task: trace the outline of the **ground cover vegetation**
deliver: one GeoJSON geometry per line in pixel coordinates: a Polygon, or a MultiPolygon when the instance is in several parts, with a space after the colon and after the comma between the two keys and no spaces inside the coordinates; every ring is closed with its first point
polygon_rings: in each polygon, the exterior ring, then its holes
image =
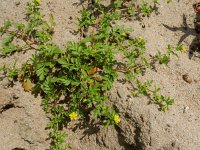
{"type": "Polygon", "coordinates": [[[159,105],[161,110],[166,111],[174,102],[173,98],[159,94],[160,88],[156,87],[152,88],[153,81],[148,81],[144,82],[139,80],[138,77],[145,74],[147,69],[154,69],[156,63],[167,65],[173,55],[178,56],[178,51],[185,51],[184,45],[178,45],[174,47],[169,45],[165,53],[158,51],[155,56],[151,56],[147,55],[146,42],[141,36],[137,37],[130,36],[131,30],[121,26],[116,25],[115,21],[125,18],[134,20],[138,18],[147,17],[159,7],[159,0],[153,0],[150,4],[144,1],[139,4],[134,1],[128,0],[113,0],[109,3],[105,4],[100,0],[89,0],[84,1],[83,8],[81,12],[81,16],[77,21],[79,25],[79,32],[82,39],[78,42],[68,42],[64,50],[51,41],[54,33],[55,22],[51,14],[48,21],[45,21],[40,11],[42,1],[38,0],[33,0],[27,3],[26,11],[27,13],[27,20],[26,24],[13,22],[9,20],[5,20],[4,25],[0,29],[1,36],[3,37],[2,48],[0,49],[1,57],[8,57],[13,54],[33,49],[34,53],[19,69],[16,65],[10,66],[2,65],[1,72],[13,83],[17,80],[21,82],[25,91],[42,96],[44,110],[51,115],[48,127],[50,131],[51,147],[52,150],[61,150],[68,149],[64,138],[68,135],[62,130],[68,122],[76,120],[95,120],[106,126],[113,125],[119,125],[120,121],[120,116],[113,107],[107,104],[108,97],[105,93],[110,90],[119,74],[123,73],[126,81],[133,85],[133,96],[144,95],[150,97],[150,102],[159,105]],[[122,63],[115,57],[119,53],[123,59],[122,63]],[[131,83],[136,80],[136,85],[131,83]]]}

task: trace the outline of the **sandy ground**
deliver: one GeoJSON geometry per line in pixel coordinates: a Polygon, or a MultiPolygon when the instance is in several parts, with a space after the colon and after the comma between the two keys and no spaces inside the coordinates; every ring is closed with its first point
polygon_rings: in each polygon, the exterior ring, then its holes
{"type": "MultiPolygon", "coordinates": [[[[101,126],[93,126],[86,124],[78,127],[72,123],[66,130],[68,134],[68,141],[70,149],[75,150],[198,150],[200,146],[200,63],[200,59],[197,51],[190,60],[188,53],[179,53],[179,59],[173,58],[168,66],[156,66],[157,72],[149,70],[141,79],[145,81],[149,79],[153,79],[155,85],[161,87],[162,94],[169,95],[175,99],[175,103],[168,111],[164,112],[159,111],[157,106],[153,104],[148,104],[149,100],[145,97],[132,97],[129,84],[123,84],[116,81],[114,88],[110,91],[111,95],[110,100],[116,107],[119,112],[121,119],[120,125],[116,127],[110,127],[107,129],[101,126]],[[190,77],[191,83],[184,81],[182,76],[186,74],[190,77]]],[[[41,101],[40,97],[35,97],[29,93],[25,92],[18,81],[13,87],[8,87],[8,81],[4,78],[0,83],[0,150],[13,150],[18,148],[29,150],[44,150],[49,148],[48,133],[45,129],[48,119],[41,107],[41,101]]],[[[118,23],[134,30],[132,35],[140,35],[149,42],[147,42],[148,53],[155,54],[157,50],[164,51],[168,44],[176,45],[180,40],[187,48],[189,53],[198,37],[194,30],[193,20],[195,15],[192,9],[192,1],[185,0],[179,1],[175,0],[169,4],[161,3],[159,14],[152,14],[150,18],[145,18],[142,22],[136,21],[123,21],[118,23]],[[142,28],[141,24],[146,27],[142,28]]],[[[81,7],[76,5],[79,1],[66,0],[68,1],[58,0],[54,1],[50,0],[45,0],[42,2],[43,12],[45,15],[52,13],[57,23],[55,31],[54,41],[62,47],[68,41],[74,41],[78,40],[78,35],[76,36],[70,33],[76,28],[76,18],[79,14],[81,7]]],[[[27,1],[23,0],[0,0],[0,25],[5,18],[15,21],[24,21],[25,14],[24,7],[27,1]]],[[[30,51],[24,54],[19,53],[7,58],[0,58],[0,64],[13,64],[16,59],[18,66],[28,58],[32,52],[30,51]]]]}

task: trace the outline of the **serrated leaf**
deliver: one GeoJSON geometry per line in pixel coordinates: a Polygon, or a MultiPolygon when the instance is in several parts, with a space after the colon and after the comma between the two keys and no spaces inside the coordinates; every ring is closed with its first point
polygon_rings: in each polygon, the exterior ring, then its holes
{"type": "Polygon", "coordinates": [[[42,63],[37,66],[37,70],[36,73],[39,78],[40,81],[41,79],[41,81],[45,79],[45,77],[47,74],[49,70],[47,67],[46,69],[44,63],[42,63]]]}
{"type": "Polygon", "coordinates": [[[21,23],[15,23],[15,28],[16,26],[17,30],[21,30],[20,31],[24,29],[25,27],[25,25],[21,23]]]}
{"type": "Polygon", "coordinates": [[[68,78],[61,77],[63,78],[55,78],[53,79],[55,83],[56,82],[66,85],[64,86],[68,86],[71,82],[68,78]]]}
{"type": "Polygon", "coordinates": [[[65,58],[61,58],[56,61],[64,67],[67,68],[69,67],[69,64],[65,58]]]}
{"type": "Polygon", "coordinates": [[[50,77],[48,76],[44,82],[41,87],[44,92],[44,93],[49,94],[51,94],[53,91],[53,85],[50,77]]]}
{"type": "Polygon", "coordinates": [[[1,31],[3,35],[8,29],[11,25],[11,24],[10,20],[4,20],[4,24],[3,27],[0,28],[0,33],[1,31]]]}
{"type": "Polygon", "coordinates": [[[92,40],[92,38],[90,37],[86,37],[88,38],[84,38],[81,42],[81,43],[85,43],[93,41],[92,40]]]}
{"type": "Polygon", "coordinates": [[[20,47],[13,45],[15,44],[8,44],[10,45],[3,46],[0,50],[1,53],[4,54],[8,54],[16,51],[21,48],[18,48],[20,47]]]}
{"type": "Polygon", "coordinates": [[[14,35],[9,34],[6,38],[3,39],[3,45],[9,45],[14,39],[14,35]]]}

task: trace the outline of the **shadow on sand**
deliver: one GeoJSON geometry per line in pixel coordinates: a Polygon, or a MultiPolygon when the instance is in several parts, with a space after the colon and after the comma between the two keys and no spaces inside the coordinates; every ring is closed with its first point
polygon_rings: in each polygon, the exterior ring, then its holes
{"type": "Polygon", "coordinates": [[[164,27],[174,32],[180,31],[184,33],[183,36],[180,37],[178,44],[181,44],[187,37],[193,35],[191,36],[195,36],[195,37],[189,47],[188,56],[190,60],[194,55],[195,54],[199,54],[200,56],[200,33],[199,35],[200,26],[196,25],[200,21],[199,19],[200,15],[199,17],[198,14],[194,20],[194,26],[195,26],[194,28],[190,28],[188,25],[187,20],[185,14],[183,14],[183,21],[181,26],[179,27],[171,27],[167,25],[163,24],[164,27]]]}

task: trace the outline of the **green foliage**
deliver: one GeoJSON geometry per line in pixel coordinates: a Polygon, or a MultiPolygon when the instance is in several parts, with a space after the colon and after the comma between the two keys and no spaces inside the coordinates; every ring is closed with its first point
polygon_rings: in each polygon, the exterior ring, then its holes
{"type": "Polygon", "coordinates": [[[136,85],[137,83],[137,89],[139,94],[146,96],[149,95],[149,86],[150,88],[153,82],[153,80],[145,82],[144,83],[143,85],[141,82],[142,81],[137,80],[136,85]]]}
{"type": "Polygon", "coordinates": [[[183,45],[178,45],[175,47],[170,46],[172,45],[168,45],[167,50],[168,51],[164,54],[162,54],[159,50],[157,53],[155,57],[155,59],[159,61],[160,64],[165,64],[166,66],[169,62],[172,55],[173,56],[179,57],[178,56],[177,52],[180,51],[184,51],[184,49],[183,45]]]}
{"type": "Polygon", "coordinates": [[[38,44],[43,44],[51,40],[53,32],[53,28],[55,24],[51,15],[50,18],[49,25],[45,20],[44,22],[43,17],[40,12],[40,4],[38,0],[33,0],[32,2],[28,2],[26,10],[27,10],[27,21],[28,21],[26,25],[21,23],[15,23],[5,19],[4,24],[0,29],[1,36],[5,34],[5,38],[3,39],[2,48],[0,49],[0,53],[4,55],[11,54],[14,52],[18,51],[22,51],[30,49],[37,49],[38,44]],[[17,40],[21,41],[22,44],[19,44],[15,45],[17,40]]]}
{"type": "Polygon", "coordinates": [[[18,73],[18,68],[16,67],[16,63],[11,67],[4,65],[0,67],[0,70],[5,76],[6,77],[10,80],[13,81],[16,79],[17,79],[18,75],[19,71],[18,73]]]}
{"type": "Polygon", "coordinates": [[[123,1],[121,0],[118,0],[114,1],[114,8],[117,9],[121,8],[123,4],[123,1]]]}
{"type": "Polygon", "coordinates": [[[140,10],[143,16],[148,16],[153,12],[153,8],[150,6],[152,5],[150,5],[146,2],[142,1],[142,4],[140,6],[140,10]]]}
{"type": "Polygon", "coordinates": [[[152,90],[153,96],[152,94],[153,98],[152,96],[152,102],[160,105],[160,109],[164,111],[168,109],[170,105],[172,105],[174,103],[174,99],[171,98],[167,96],[161,95],[158,94],[158,93],[160,90],[160,88],[156,88],[156,86],[153,92],[152,90]]]}
{"type": "Polygon", "coordinates": [[[18,48],[19,50],[18,46],[17,46],[12,43],[15,37],[14,35],[10,34],[9,33],[5,39],[4,37],[2,44],[2,48],[0,50],[2,53],[2,54],[6,54],[11,53],[17,50],[18,48]]]}
{"type": "MultiPolygon", "coordinates": [[[[78,120],[86,120],[86,118],[95,119],[106,126],[111,125],[117,125],[120,121],[120,117],[112,106],[108,106],[107,101],[108,97],[104,93],[111,89],[116,78],[119,72],[123,72],[125,76],[129,81],[136,80],[138,76],[143,75],[147,68],[152,68],[150,59],[146,53],[146,41],[141,37],[130,37],[130,30],[112,23],[124,16],[131,17],[141,12],[143,16],[147,16],[153,11],[153,7],[144,1],[141,6],[135,6],[131,1],[123,0],[112,1],[109,6],[103,5],[100,0],[92,1],[88,1],[88,7],[83,9],[81,16],[78,20],[79,24],[79,30],[82,34],[82,39],[78,42],[68,42],[65,49],[60,49],[56,44],[52,42],[53,28],[55,25],[52,15],[49,22],[44,21],[43,16],[40,12],[40,0],[33,0],[27,3],[27,24],[13,23],[7,20],[4,22],[4,26],[0,28],[1,34],[5,36],[0,52],[6,56],[15,52],[34,48],[35,52],[29,60],[23,64],[19,71],[15,67],[11,69],[3,67],[4,71],[9,71],[7,76],[13,78],[19,76],[22,83],[28,81],[34,85],[32,92],[41,95],[43,99],[43,106],[45,111],[52,114],[48,126],[50,130],[51,150],[63,150],[67,148],[65,141],[66,134],[61,130],[69,121],[78,120]],[[122,62],[116,58],[116,54],[120,54],[123,58],[122,62]],[[16,39],[21,40],[23,44],[14,44],[16,39]],[[89,34],[87,34],[91,29],[95,31],[89,34]]],[[[152,102],[161,105],[161,110],[165,110],[174,102],[170,98],[157,94],[157,88],[153,93],[152,102]]],[[[137,79],[137,88],[139,94],[148,96],[150,93],[150,87],[153,81],[148,81],[143,84],[137,79]]],[[[155,57],[160,63],[164,63],[168,62],[171,55],[177,55],[169,46],[166,56],[158,52],[155,57]]],[[[158,4],[158,1],[153,1],[154,4],[158,4]]],[[[181,47],[176,48],[177,52],[181,47]]]]}
{"type": "Polygon", "coordinates": [[[160,88],[155,87],[152,91],[151,89],[153,81],[153,80],[148,81],[143,83],[140,82],[142,81],[137,80],[136,83],[135,91],[131,94],[133,94],[133,96],[137,96],[138,94],[142,95],[147,96],[151,99],[151,103],[157,104],[161,107],[159,108],[164,111],[169,109],[169,106],[173,104],[174,103],[174,99],[170,98],[170,97],[158,94],[158,93],[160,90],[160,88]]]}
{"type": "Polygon", "coordinates": [[[94,24],[95,19],[93,15],[92,17],[92,13],[86,9],[83,9],[81,12],[81,18],[78,19],[79,23],[79,25],[81,28],[84,27],[86,28],[94,24]]]}
{"type": "Polygon", "coordinates": [[[3,28],[2,26],[0,29],[0,31],[2,34],[6,32],[11,25],[11,24],[10,20],[4,20],[3,28]]]}

